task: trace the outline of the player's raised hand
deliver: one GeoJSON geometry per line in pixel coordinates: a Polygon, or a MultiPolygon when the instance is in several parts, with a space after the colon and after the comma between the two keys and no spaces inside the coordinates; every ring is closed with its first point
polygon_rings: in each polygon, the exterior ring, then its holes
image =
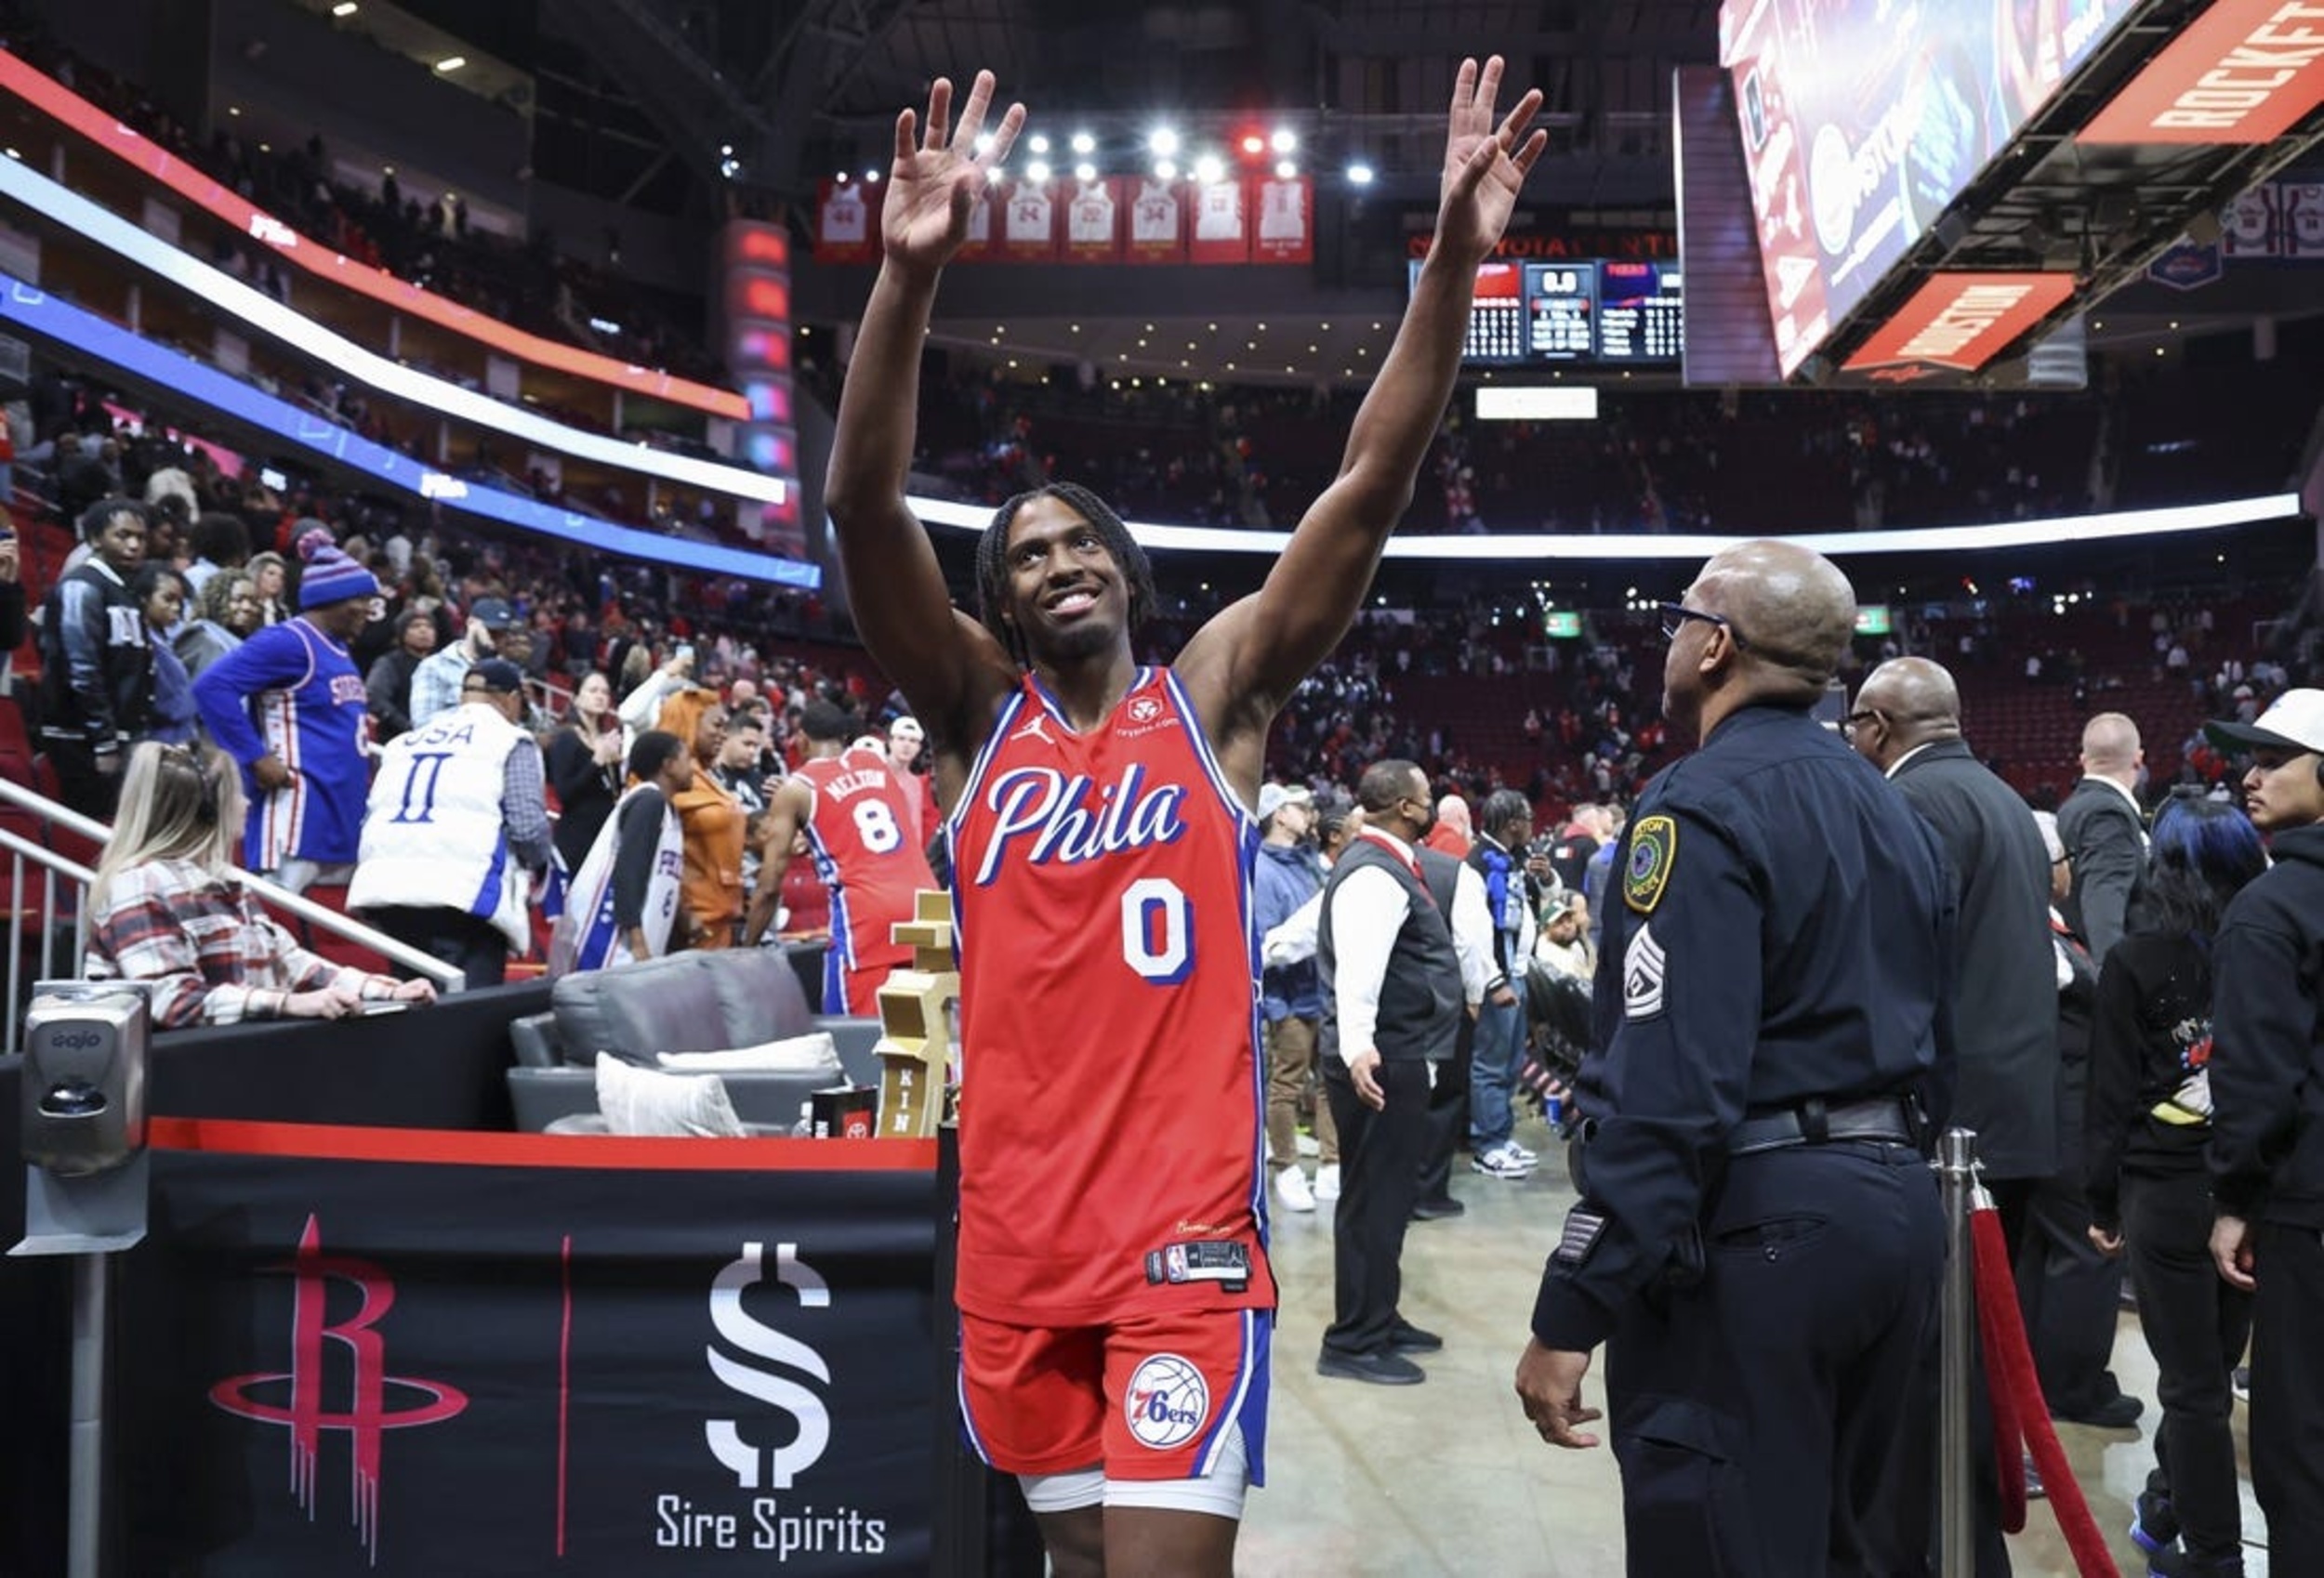
{"type": "Polygon", "coordinates": [[[934,269],[950,260],[966,242],[972,205],[983,196],[993,169],[1005,159],[1026,116],[1022,103],[1010,103],[981,152],[975,148],[996,89],[993,72],[978,72],[955,127],[951,123],[953,84],[942,76],[933,83],[923,125],[909,108],[896,121],[894,158],[882,211],[882,230],[887,257],[904,266],[934,269]]]}
{"type": "Polygon", "coordinates": [[[1543,100],[1538,89],[1529,90],[1496,125],[1495,106],[1504,67],[1501,56],[1489,57],[1481,68],[1473,58],[1465,58],[1458,72],[1448,117],[1447,143],[1436,230],[1437,243],[1481,260],[1504,233],[1525,177],[1547,144],[1546,130],[1526,131],[1543,100]]]}

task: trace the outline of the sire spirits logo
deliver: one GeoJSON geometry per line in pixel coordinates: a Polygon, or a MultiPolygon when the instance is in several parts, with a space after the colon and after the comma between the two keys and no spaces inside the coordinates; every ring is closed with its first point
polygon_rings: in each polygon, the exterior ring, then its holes
{"type": "MultiPolygon", "coordinates": [[[[705,1348],[708,1365],[718,1380],[736,1392],[791,1415],[797,1427],[786,1445],[761,1450],[745,1440],[740,1421],[730,1418],[706,1421],[706,1437],[712,1454],[735,1474],[740,1489],[787,1489],[824,1454],[830,1438],[830,1414],[818,1394],[783,1372],[784,1368],[801,1373],[828,1387],[831,1374],[816,1349],[759,1322],[743,1308],[742,1291],[763,1281],[761,1243],[752,1242],[715,1279],[708,1304],[713,1325],[727,1343],[765,1362],[768,1369],[730,1358],[713,1344],[705,1348]]],[[[831,1295],[824,1278],[798,1257],[796,1243],[783,1243],[775,1250],[774,1280],[796,1292],[801,1308],[828,1308],[831,1295]]]]}
{"type": "Polygon", "coordinates": [[[267,1269],[291,1272],[294,1288],[289,1371],[239,1375],[214,1385],[209,1400],[225,1412],[266,1424],[289,1427],[290,1475],[293,1493],[310,1519],[314,1516],[321,1439],[324,1431],[345,1430],[350,1438],[351,1519],[374,1565],[377,1558],[382,1479],[382,1432],[444,1422],[467,1409],[467,1394],[446,1383],[387,1374],[384,1340],[376,1328],[394,1305],[394,1284],[378,1265],[365,1259],[323,1254],[318,1219],[309,1216],[293,1262],[267,1269]],[[345,1405],[334,1411],[325,1398],[324,1344],[327,1339],[344,1346],[350,1373],[345,1405]],[[329,1324],[325,1308],[330,1284],[334,1281],[352,1286],[361,1295],[361,1304],[347,1320],[329,1324]],[[390,1407],[391,1389],[406,1406],[390,1407]]]}

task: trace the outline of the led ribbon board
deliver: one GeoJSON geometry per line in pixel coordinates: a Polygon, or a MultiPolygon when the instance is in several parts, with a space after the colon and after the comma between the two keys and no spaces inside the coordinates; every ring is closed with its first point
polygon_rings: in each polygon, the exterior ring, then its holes
{"type": "Polygon", "coordinates": [[[372,388],[421,407],[535,445],[622,469],[764,504],[781,504],[788,494],[786,481],[746,469],[670,454],[571,427],[398,363],[352,342],[227,274],[153,237],[137,226],[13,160],[0,159],[0,191],[189,293],[215,309],[372,388]]]}
{"type": "Polygon", "coordinates": [[[811,590],[821,586],[822,571],[814,564],[625,527],[437,470],[287,401],[265,394],[212,367],[160,347],[86,311],[57,300],[26,283],[0,273],[0,320],[44,342],[57,344],[359,473],[372,482],[424,501],[436,502],[520,529],[636,560],[811,590]]]}
{"type": "Polygon", "coordinates": [[[749,414],[743,396],[529,334],[329,249],[299,234],[217,180],[189,165],[11,54],[0,49],[0,85],[305,271],[529,362],[734,420],[749,414]]]}
{"type": "MultiPolygon", "coordinates": [[[[1783,534],[1783,539],[1829,556],[1978,551],[2207,531],[2293,519],[2302,512],[2297,494],[2284,493],[2199,506],[1953,527],[1783,534]]],[[[1773,535],[1758,533],[1738,535],[1612,533],[1397,536],[1386,544],[1385,558],[1429,561],[1465,561],[1701,559],[1741,543],[1773,535]]],[[[1129,523],[1129,528],[1139,544],[1154,551],[1194,551],[1280,557],[1289,542],[1289,533],[1129,523]]],[[[905,502],[930,526],[980,531],[990,522],[990,507],[914,496],[905,502]]]]}

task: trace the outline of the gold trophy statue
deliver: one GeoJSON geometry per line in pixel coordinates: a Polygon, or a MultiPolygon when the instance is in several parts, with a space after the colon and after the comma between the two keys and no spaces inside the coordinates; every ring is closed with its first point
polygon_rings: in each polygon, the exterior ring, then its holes
{"type": "Polygon", "coordinates": [[[922,890],[917,894],[915,918],[893,926],[892,940],[914,947],[913,964],[893,970],[876,993],[883,1033],[876,1047],[883,1065],[877,1134],[884,1137],[934,1137],[945,1115],[948,1067],[954,1053],[959,980],[954,953],[950,898],[943,891],[922,890]]]}

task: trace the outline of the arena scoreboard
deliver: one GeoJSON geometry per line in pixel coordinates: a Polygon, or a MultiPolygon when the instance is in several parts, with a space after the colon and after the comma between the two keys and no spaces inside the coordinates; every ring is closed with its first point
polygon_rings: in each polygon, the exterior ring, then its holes
{"type": "MultiPolygon", "coordinates": [[[[1464,363],[1491,366],[1674,366],[1680,361],[1683,339],[1683,282],[1680,268],[1667,261],[1579,258],[1555,261],[1489,261],[1480,266],[1463,355],[1464,363]]],[[[1419,264],[1410,265],[1416,282],[1419,264]]]]}

